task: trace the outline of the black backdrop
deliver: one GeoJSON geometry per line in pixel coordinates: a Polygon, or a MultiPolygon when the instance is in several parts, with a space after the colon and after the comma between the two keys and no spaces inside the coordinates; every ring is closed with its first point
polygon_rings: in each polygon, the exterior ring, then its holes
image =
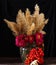
{"type": "Polygon", "coordinates": [[[56,56],[56,39],[55,41],[56,36],[55,25],[56,27],[55,18],[56,14],[55,9],[55,0],[0,0],[0,57],[20,57],[19,47],[18,49],[15,45],[15,37],[13,36],[11,31],[7,26],[3,20],[5,18],[9,20],[14,21],[16,20],[16,16],[19,9],[22,9],[22,11],[25,11],[26,8],[29,8],[32,14],[34,10],[34,6],[37,2],[40,7],[40,12],[43,12],[45,14],[46,18],[49,18],[49,22],[44,29],[47,33],[45,37],[45,56],[48,57],[52,56],[56,56]]]}

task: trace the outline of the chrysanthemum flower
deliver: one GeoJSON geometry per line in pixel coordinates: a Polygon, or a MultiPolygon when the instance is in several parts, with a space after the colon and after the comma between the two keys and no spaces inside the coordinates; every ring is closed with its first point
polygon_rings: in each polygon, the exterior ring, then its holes
{"type": "Polygon", "coordinates": [[[44,40],[43,39],[43,34],[41,33],[36,33],[36,37],[35,35],[36,39],[36,45],[40,46],[40,44],[41,46],[44,40]]]}
{"type": "Polygon", "coordinates": [[[29,35],[28,38],[29,38],[29,42],[31,45],[34,41],[34,36],[33,35],[29,35]]]}
{"type": "Polygon", "coordinates": [[[26,36],[22,34],[23,35],[16,36],[15,43],[16,41],[16,46],[19,47],[25,47],[26,45],[24,38],[26,36]]]}

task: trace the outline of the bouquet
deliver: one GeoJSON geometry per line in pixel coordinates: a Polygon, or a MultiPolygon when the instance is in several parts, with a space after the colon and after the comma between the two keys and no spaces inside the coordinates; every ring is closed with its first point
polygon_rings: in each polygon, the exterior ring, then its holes
{"type": "Polygon", "coordinates": [[[34,11],[32,15],[30,11],[28,8],[27,8],[25,12],[25,13],[21,11],[23,10],[19,10],[16,18],[16,22],[10,21],[6,19],[4,19],[4,20],[13,33],[13,34],[15,37],[15,45],[18,47],[20,47],[21,53],[23,57],[24,60],[24,64],[27,65],[38,65],[38,64],[42,65],[44,62],[44,49],[43,51],[44,45],[44,36],[46,33],[47,32],[43,31],[43,29],[48,22],[48,19],[45,19],[45,17],[44,13],[39,13],[40,9],[38,5],[36,3],[35,7],[35,11],[34,11]],[[24,49],[26,51],[23,52],[24,49]],[[25,56],[27,58],[24,59],[25,56]],[[27,51],[27,55],[26,53],[27,51]],[[23,47],[23,50],[22,49],[23,47]]]}

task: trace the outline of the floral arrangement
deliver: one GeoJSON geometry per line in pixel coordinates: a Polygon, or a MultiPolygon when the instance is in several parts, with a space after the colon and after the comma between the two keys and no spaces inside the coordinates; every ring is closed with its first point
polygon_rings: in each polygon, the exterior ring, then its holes
{"type": "Polygon", "coordinates": [[[7,23],[7,24],[9,28],[10,28],[13,33],[13,34],[15,37],[15,42],[16,46],[22,48],[20,47],[27,48],[28,47],[30,49],[28,53],[27,55],[26,53],[26,58],[24,62],[25,64],[26,65],[36,65],[40,64],[41,65],[44,63],[44,58],[43,60],[44,54],[43,50],[44,52],[43,47],[44,49],[44,36],[46,33],[47,32],[43,31],[43,29],[48,22],[48,19],[45,19],[45,17],[43,13],[39,13],[40,9],[38,5],[36,3],[35,8],[35,10],[33,14],[32,15],[28,8],[26,9],[25,13],[20,10],[19,10],[16,18],[16,22],[9,21],[6,19],[3,20],[7,23]]]}

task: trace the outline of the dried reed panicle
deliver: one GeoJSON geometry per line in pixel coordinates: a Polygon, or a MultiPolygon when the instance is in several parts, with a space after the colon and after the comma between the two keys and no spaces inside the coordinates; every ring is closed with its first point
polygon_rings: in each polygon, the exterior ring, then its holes
{"type": "Polygon", "coordinates": [[[33,14],[31,16],[31,13],[28,8],[26,9],[25,13],[20,10],[18,12],[16,19],[16,23],[9,21],[5,19],[4,21],[6,22],[8,26],[15,34],[15,35],[24,34],[30,35],[37,32],[41,32],[41,33],[45,34],[45,31],[43,31],[44,26],[48,23],[48,19],[45,19],[45,17],[43,13],[39,13],[40,9],[38,5],[36,3],[35,8],[35,10],[33,14]]]}
{"type": "Polygon", "coordinates": [[[28,26],[29,28],[29,23],[26,19],[24,13],[20,10],[19,9],[18,14],[16,20],[17,23],[19,27],[23,34],[24,33],[25,33],[27,29],[28,26]]]}
{"type": "Polygon", "coordinates": [[[40,9],[38,5],[36,3],[35,8],[35,10],[33,15],[36,17],[40,16],[39,15],[39,13],[40,9]]]}
{"type": "Polygon", "coordinates": [[[38,5],[35,6],[35,10],[33,16],[34,18],[35,16],[35,21],[34,21],[36,26],[35,31],[41,32],[40,31],[44,34],[46,33],[43,31],[42,31],[45,25],[46,23],[47,25],[48,19],[46,20],[43,13],[39,13],[40,10],[38,5]]]}
{"type": "Polygon", "coordinates": [[[12,30],[10,31],[14,31],[12,32],[16,34],[14,35],[18,35],[19,34],[18,30],[19,32],[19,28],[18,25],[14,22],[9,21],[5,19],[3,20],[7,23],[8,27],[12,30]]]}
{"type": "Polygon", "coordinates": [[[21,33],[23,26],[23,21],[24,21],[22,16],[23,14],[24,13],[20,10],[19,9],[16,19],[16,21],[20,29],[19,28],[20,33],[21,33]]]}
{"type": "Polygon", "coordinates": [[[33,32],[35,28],[35,24],[33,22],[32,24],[28,30],[27,33],[27,35],[32,35],[33,32]]]}
{"type": "Polygon", "coordinates": [[[35,28],[35,24],[33,22],[33,17],[30,12],[28,8],[27,7],[25,15],[26,19],[26,21],[30,24],[26,24],[28,25],[26,34],[28,35],[32,34],[32,32],[35,28]]]}
{"type": "Polygon", "coordinates": [[[31,25],[33,20],[32,16],[28,8],[27,7],[25,15],[26,19],[29,23],[29,25],[31,25]]]}

